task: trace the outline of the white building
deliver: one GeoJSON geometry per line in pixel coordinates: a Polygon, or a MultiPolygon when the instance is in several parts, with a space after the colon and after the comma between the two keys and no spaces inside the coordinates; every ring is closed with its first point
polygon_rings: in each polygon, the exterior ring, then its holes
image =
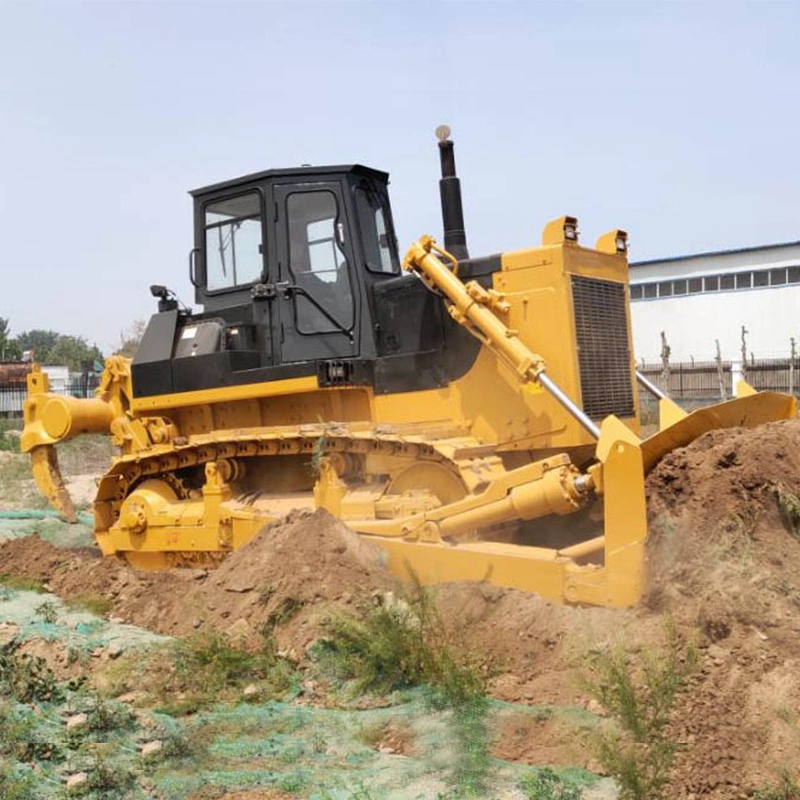
{"type": "Polygon", "coordinates": [[[711,361],[716,353],[715,339],[719,341],[723,360],[741,360],[741,328],[745,325],[748,354],[758,358],[787,358],[790,354],[790,341],[794,336],[800,356],[800,242],[783,243],[630,263],[631,309],[635,351],[638,361],[659,362],[661,355],[661,331],[665,333],[671,352],[670,361],[711,361]]]}

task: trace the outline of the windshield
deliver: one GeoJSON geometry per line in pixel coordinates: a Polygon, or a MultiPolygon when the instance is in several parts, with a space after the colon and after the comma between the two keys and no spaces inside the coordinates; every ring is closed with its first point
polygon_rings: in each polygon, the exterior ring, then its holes
{"type": "Polygon", "coordinates": [[[260,196],[256,191],[247,194],[212,202],[205,207],[205,239],[206,287],[212,291],[252,283],[260,279],[263,265],[262,253],[263,249],[260,196]]]}

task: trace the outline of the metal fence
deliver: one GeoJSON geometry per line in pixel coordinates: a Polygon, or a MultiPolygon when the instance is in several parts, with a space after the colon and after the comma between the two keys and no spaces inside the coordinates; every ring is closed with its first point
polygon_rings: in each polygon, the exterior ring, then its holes
{"type": "MultiPolygon", "coordinates": [[[[25,382],[19,381],[12,381],[8,382],[0,382],[0,417],[13,418],[22,416],[23,404],[27,397],[27,390],[25,382]]],[[[51,384],[50,392],[54,394],[83,398],[92,397],[99,384],[100,376],[94,373],[86,373],[72,376],[65,384],[60,386],[51,384]]]]}
{"type": "Polygon", "coordinates": [[[800,359],[780,359],[753,359],[744,364],[740,362],[723,361],[719,366],[715,361],[699,362],[684,362],[670,363],[666,372],[662,364],[642,364],[638,370],[670,396],[677,399],[706,399],[732,396],[739,378],[745,378],[755,389],[760,390],[800,394],[800,359]],[[668,371],[668,380],[664,379],[668,371]]]}

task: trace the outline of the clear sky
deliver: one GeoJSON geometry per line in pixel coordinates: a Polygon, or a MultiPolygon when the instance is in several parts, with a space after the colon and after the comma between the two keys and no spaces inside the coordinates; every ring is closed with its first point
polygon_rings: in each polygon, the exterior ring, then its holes
{"type": "Polygon", "coordinates": [[[439,235],[438,160],[432,129],[442,121],[451,125],[463,187],[468,238],[473,256],[537,244],[543,223],[562,214],[578,215],[585,243],[614,226],[629,230],[632,260],[800,238],[800,46],[800,5],[794,3],[346,2],[7,2],[0,0],[0,316],[10,317],[13,332],[42,327],[85,336],[108,352],[131,322],[155,310],[147,286],[164,282],[191,303],[186,257],[192,244],[190,189],[262,168],[358,162],[389,171],[395,220],[402,247],[424,231],[439,235]]]}

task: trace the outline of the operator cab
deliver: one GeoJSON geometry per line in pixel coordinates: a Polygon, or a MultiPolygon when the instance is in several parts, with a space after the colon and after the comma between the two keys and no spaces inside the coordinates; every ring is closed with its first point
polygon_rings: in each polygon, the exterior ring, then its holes
{"type": "MultiPolygon", "coordinates": [[[[359,165],[269,170],[191,191],[194,203],[194,246],[190,254],[190,277],[201,313],[180,310],[166,287],[150,287],[159,300],[159,312],[151,319],[132,364],[134,395],[143,397],[316,375],[319,386],[370,384],[378,394],[440,387],[467,370],[477,354],[478,342],[450,319],[439,297],[429,292],[419,279],[401,271],[388,194],[389,174],[359,165]]],[[[499,266],[499,259],[484,263],[484,278],[499,266]]]]}
{"type": "Polygon", "coordinates": [[[206,315],[217,316],[240,327],[237,336],[261,354],[261,367],[313,359],[351,357],[369,353],[371,334],[371,310],[367,301],[372,284],[401,273],[387,192],[388,174],[357,165],[352,166],[272,170],[192,191],[194,201],[195,235],[191,275],[197,302],[203,305],[206,315]]]}

